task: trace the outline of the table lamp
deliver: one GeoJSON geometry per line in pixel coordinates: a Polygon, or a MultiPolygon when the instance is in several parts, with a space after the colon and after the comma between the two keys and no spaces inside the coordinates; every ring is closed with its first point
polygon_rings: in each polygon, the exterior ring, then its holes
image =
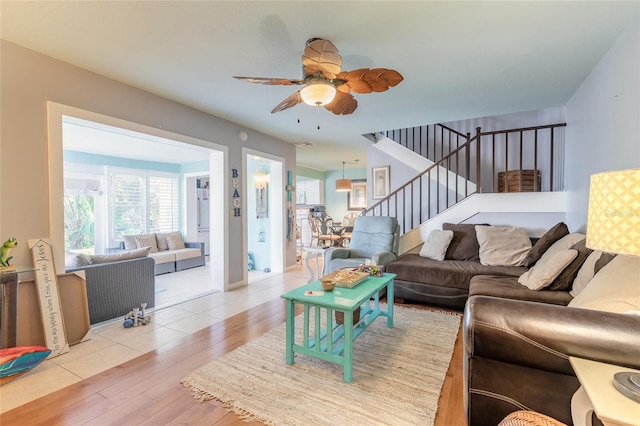
{"type": "MultiPolygon", "coordinates": [[[[640,256],[640,169],[623,170],[598,173],[591,176],[586,237],[586,246],[592,249],[612,253],[635,256],[640,256]]],[[[630,399],[640,403],[640,373],[622,372],[615,374],[613,382],[615,388],[630,399]]]]}

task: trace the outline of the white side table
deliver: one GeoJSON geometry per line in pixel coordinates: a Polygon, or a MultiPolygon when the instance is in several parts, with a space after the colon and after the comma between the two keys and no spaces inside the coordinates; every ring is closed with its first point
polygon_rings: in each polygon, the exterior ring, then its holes
{"type": "Polygon", "coordinates": [[[578,379],[582,386],[576,393],[572,402],[572,411],[573,421],[575,425],[590,424],[590,420],[584,421],[590,411],[580,399],[581,392],[585,392],[597,417],[607,426],[640,426],[640,404],[628,398],[619,392],[613,385],[613,377],[615,373],[625,371],[636,372],[640,371],[622,367],[574,357],[570,357],[569,359],[578,379]]]}
{"type": "Polygon", "coordinates": [[[320,269],[319,262],[318,257],[321,257],[323,261],[323,267],[324,265],[324,254],[327,248],[321,247],[303,247],[303,250],[307,253],[305,263],[310,275],[308,282],[309,283],[318,279],[322,276],[320,269]],[[312,268],[310,264],[310,258],[313,256],[315,259],[315,272],[312,268]]]}

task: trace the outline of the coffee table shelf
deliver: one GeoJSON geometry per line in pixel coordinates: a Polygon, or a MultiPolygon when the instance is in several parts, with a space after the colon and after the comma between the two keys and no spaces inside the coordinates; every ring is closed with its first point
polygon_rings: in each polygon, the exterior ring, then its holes
{"type": "Polygon", "coordinates": [[[348,383],[352,382],[353,342],[379,317],[387,317],[387,327],[393,328],[393,281],[396,274],[383,274],[383,277],[370,277],[354,288],[337,288],[320,296],[304,294],[308,291],[322,291],[320,282],[316,281],[282,295],[287,302],[286,309],[286,362],[290,365],[294,363],[294,353],[300,353],[343,366],[343,380],[348,383]],[[295,342],[295,324],[294,309],[296,303],[303,305],[302,342],[295,342]],[[384,288],[387,292],[387,310],[381,310],[379,300],[379,294],[384,288]],[[342,312],[344,316],[344,324],[334,323],[334,311],[342,312]],[[360,318],[354,325],[353,312],[360,307],[360,318]],[[311,334],[311,324],[315,333],[311,334]],[[321,323],[324,316],[325,324],[321,323]]]}

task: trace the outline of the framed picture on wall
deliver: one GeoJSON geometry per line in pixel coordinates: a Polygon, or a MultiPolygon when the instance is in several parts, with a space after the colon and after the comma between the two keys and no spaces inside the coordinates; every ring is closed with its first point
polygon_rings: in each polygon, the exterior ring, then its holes
{"type": "Polygon", "coordinates": [[[358,211],[362,209],[367,207],[366,185],[366,179],[356,179],[352,180],[351,187],[351,191],[347,193],[348,210],[358,211]]]}
{"type": "Polygon", "coordinates": [[[390,166],[381,166],[377,167],[372,167],[372,174],[373,190],[372,199],[382,199],[389,195],[390,189],[390,166]]]}

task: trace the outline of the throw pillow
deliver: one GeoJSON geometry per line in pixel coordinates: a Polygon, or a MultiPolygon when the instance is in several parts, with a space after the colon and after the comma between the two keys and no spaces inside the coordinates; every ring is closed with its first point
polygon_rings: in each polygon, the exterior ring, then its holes
{"type": "Polygon", "coordinates": [[[526,231],[522,228],[503,226],[487,226],[475,225],[476,233],[479,246],[479,255],[481,264],[487,266],[519,266],[527,255],[531,248],[531,241],[526,231]]]}
{"type": "Polygon", "coordinates": [[[447,249],[454,236],[454,232],[450,230],[441,230],[435,229],[430,232],[420,251],[420,256],[429,258],[440,261],[444,260],[447,249]]]}
{"type": "Polygon", "coordinates": [[[167,236],[171,233],[155,233],[156,240],[158,251],[164,251],[169,250],[167,242],[167,236]]]}
{"type": "Polygon", "coordinates": [[[586,247],[586,239],[583,239],[570,248],[577,251],[577,255],[573,261],[561,272],[547,288],[549,290],[559,290],[566,291],[571,289],[578,272],[587,257],[591,254],[592,250],[586,247]]]}
{"type": "Polygon", "coordinates": [[[568,227],[564,222],[560,222],[551,228],[538,240],[522,262],[522,266],[529,268],[534,265],[551,246],[557,241],[569,233],[568,227]]]}
{"type": "Polygon", "coordinates": [[[150,251],[150,247],[144,247],[142,248],[114,253],[109,254],[95,255],[90,256],[92,264],[96,264],[109,263],[119,261],[132,259],[144,257],[148,257],[150,251]]]}
{"type": "Polygon", "coordinates": [[[137,247],[138,248],[150,247],[150,252],[153,253],[158,251],[155,235],[153,234],[148,234],[142,235],[135,236],[135,239],[137,247]]]}
{"type": "Polygon", "coordinates": [[[124,235],[122,236],[124,243],[124,249],[126,250],[130,250],[138,248],[135,238],[137,236],[133,235],[124,235]]]}
{"type": "Polygon", "coordinates": [[[547,286],[575,259],[578,254],[577,250],[567,250],[561,253],[556,253],[552,255],[545,253],[535,265],[518,278],[518,283],[523,285],[532,290],[541,290],[547,286]]]}
{"type": "MultiPolygon", "coordinates": [[[[454,236],[446,251],[445,259],[467,261],[472,261],[479,262],[479,247],[476,235],[475,224],[462,224],[444,223],[442,226],[443,230],[448,230],[453,231],[454,236]]],[[[477,225],[489,226],[489,224],[479,224],[477,225]]]]}
{"type": "Polygon", "coordinates": [[[598,274],[598,272],[614,259],[617,255],[615,254],[603,252],[599,259],[596,262],[594,266],[594,275],[598,274]]]}
{"type": "Polygon", "coordinates": [[[76,253],[65,251],[65,269],[73,269],[81,267],[91,265],[91,260],[88,255],[80,253],[76,253]]]}
{"type": "Polygon", "coordinates": [[[597,273],[588,284],[567,306],[571,307],[619,313],[623,313],[634,310],[640,310],[640,273],[640,257],[623,255],[618,255],[597,273]]]}
{"type": "Polygon", "coordinates": [[[170,234],[166,236],[167,243],[169,250],[175,250],[184,249],[185,247],[184,241],[182,236],[180,232],[175,232],[170,234]]]}
{"type": "Polygon", "coordinates": [[[588,282],[592,279],[595,274],[594,269],[596,262],[599,259],[603,252],[598,250],[594,250],[590,255],[589,254],[580,268],[574,280],[570,293],[574,298],[587,286],[588,282]]]}

